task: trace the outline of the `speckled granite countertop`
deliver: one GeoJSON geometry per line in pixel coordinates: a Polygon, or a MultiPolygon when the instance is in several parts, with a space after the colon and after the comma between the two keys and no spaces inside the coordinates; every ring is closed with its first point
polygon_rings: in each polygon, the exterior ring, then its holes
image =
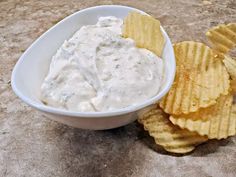
{"type": "Polygon", "coordinates": [[[48,176],[69,177],[109,177],[113,176],[128,177],[185,176],[199,177],[208,176],[236,176],[236,137],[220,141],[211,141],[198,147],[194,152],[186,156],[172,156],[155,146],[152,139],[147,136],[136,122],[124,127],[107,131],[89,131],[72,128],[52,121],[45,118],[19,100],[12,91],[10,85],[10,78],[12,69],[18,59],[23,52],[35,39],[61,19],[74,12],[87,7],[102,4],[120,4],[132,6],[143,10],[159,19],[174,43],[183,40],[193,40],[206,42],[204,35],[207,29],[220,23],[236,22],[236,0],[205,1],[197,0],[145,0],[141,1],[127,0],[56,0],[49,1],[45,0],[40,1],[26,0],[0,0],[0,177],[28,176],[44,177],[48,176]]]}

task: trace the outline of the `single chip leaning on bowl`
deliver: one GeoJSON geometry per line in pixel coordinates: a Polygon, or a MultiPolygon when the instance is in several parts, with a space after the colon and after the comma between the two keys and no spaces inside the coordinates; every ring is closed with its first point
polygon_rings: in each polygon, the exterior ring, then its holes
{"type": "Polygon", "coordinates": [[[165,38],[162,34],[160,27],[160,22],[154,18],[150,16],[141,14],[136,12],[130,12],[126,18],[125,18],[123,27],[122,36],[126,38],[130,38],[134,40],[136,44],[136,46],[141,48],[145,48],[153,52],[160,57],[161,57],[165,42],[165,38]]]}
{"type": "Polygon", "coordinates": [[[210,41],[213,48],[218,51],[222,53],[226,53],[230,51],[236,44],[236,23],[230,23],[226,25],[225,24],[219,25],[210,29],[210,30],[206,32],[206,35],[209,40],[210,41]]]}
{"type": "Polygon", "coordinates": [[[213,51],[208,47],[205,44],[191,41],[179,42],[181,43],[174,44],[174,49],[176,60],[176,73],[175,80],[170,90],[166,96],[162,99],[160,103],[160,107],[163,108],[166,113],[177,115],[190,113],[195,112],[201,108],[209,107],[210,106],[216,104],[216,99],[221,95],[219,94],[227,95],[229,91],[230,84],[229,75],[221,59],[217,58],[213,51]]]}
{"type": "Polygon", "coordinates": [[[182,129],[177,126],[173,125],[168,118],[170,116],[166,114],[159,108],[157,107],[153,109],[152,109],[145,113],[141,116],[139,116],[139,120],[138,118],[139,123],[143,124],[145,130],[147,130],[151,136],[155,139],[156,144],[161,145],[166,151],[176,153],[186,153],[190,152],[194,150],[196,146],[208,140],[206,136],[201,136],[194,132],[191,132],[185,129],[182,129]]]}
{"type": "Polygon", "coordinates": [[[221,139],[229,137],[227,136],[232,136],[236,134],[236,123],[235,104],[232,109],[233,96],[230,94],[225,96],[223,95],[218,99],[216,104],[211,107],[207,108],[203,108],[201,109],[196,113],[192,113],[185,115],[174,116],[174,115],[170,116],[170,120],[173,124],[177,125],[181,128],[185,128],[189,130],[189,131],[193,131],[198,133],[203,136],[206,135],[210,139],[221,139]]]}

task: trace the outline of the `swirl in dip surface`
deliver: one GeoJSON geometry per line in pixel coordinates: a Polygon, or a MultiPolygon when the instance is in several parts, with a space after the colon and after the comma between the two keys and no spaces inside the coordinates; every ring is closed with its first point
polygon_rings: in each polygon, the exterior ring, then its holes
{"type": "Polygon", "coordinates": [[[51,106],[74,111],[86,112],[105,111],[109,111],[119,109],[133,105],[139,104],[157,94],[161,85],[163,77],[163,60],[148,50],[136,47],[135,42],[131,39],[121,37],[121,32],[123,21],[115,17],[100,17],[96,25],[92,25],[84,26],[77,31],[68,41],[65,41],[52,58],[49,71],[41,87],[41,100],[45,103],[51,106]]]}

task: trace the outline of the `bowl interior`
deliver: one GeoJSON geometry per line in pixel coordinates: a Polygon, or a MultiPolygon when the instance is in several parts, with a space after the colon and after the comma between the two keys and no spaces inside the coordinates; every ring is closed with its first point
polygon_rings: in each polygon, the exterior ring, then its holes
{"type": "MultiPolygon", "coordinates": [[[[145,13],[141,11],[130,7],[122,6],[113,6],[99,6],[86,9],[75,13],[67,17],[46,32],[33,43],[25,52],[18,61],[13,71],[12,76],[12,85],[13,89],[18,96],[24,101],[30,105],[41,110],[46,111],[53,112],[53,110],[58,112],[65,113],[70,111],[58,110],[58,109],[43,105],[39,99],[40,87],[48,71],[51,60],[51,58],[66,39],[69,39],[78,29],[84,25],[88,25],[95,24],[100,16],[114,16],[122,19],[127,15],[129,11],[137,11],[143,13],[145,13]]],[[[135,107],[129,108],[128,107],[126,111],[130,112],[146,106],[151,104],[155,102],[161,98],[169,89],[173,81],[175,72],[175,60],[172,45],[170,40],[166,32],[162,29],[166,42],[163,53],[162,57],[164,61],[165,69],[165,77],[161,89],[157,95],[141,105],[135,107]]]]}

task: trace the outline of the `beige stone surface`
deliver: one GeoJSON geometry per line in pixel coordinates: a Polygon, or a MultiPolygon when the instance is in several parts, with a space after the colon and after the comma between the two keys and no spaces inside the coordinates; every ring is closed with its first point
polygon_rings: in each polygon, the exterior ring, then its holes
{"type": "Polygon", "coordinates": [[[194,152],[184,156],[175,156],[167,153],[157,146],[153,142],[136,122],[124,127],[107,131],[91,131],[76,129],[54,122],[43,117],[37,112],[19,100],[11,90],[10,81],[11,72],[19,57],[33,41],[62,18],[74,12],[87,7],[102,4],[120,4],[132,6],[143,10],[159,19],[171,38],[173,42],[185,40],[193,40],[207,42],[204,34],[208,28],[221,23],[236,22],[236,0],[204,0],[145,0],[141,1],[127,0],[50,0],[35,1],[31,0],[0,0],[0,177],[26,176],[45,177],[49,176],[68,177],[116,177],[126,177],[130,176],[137,177],[178,176],[206,177],[215,176],[236,176],[236,137],[220,141],[210,141],[198,147],[194,152]]]}

